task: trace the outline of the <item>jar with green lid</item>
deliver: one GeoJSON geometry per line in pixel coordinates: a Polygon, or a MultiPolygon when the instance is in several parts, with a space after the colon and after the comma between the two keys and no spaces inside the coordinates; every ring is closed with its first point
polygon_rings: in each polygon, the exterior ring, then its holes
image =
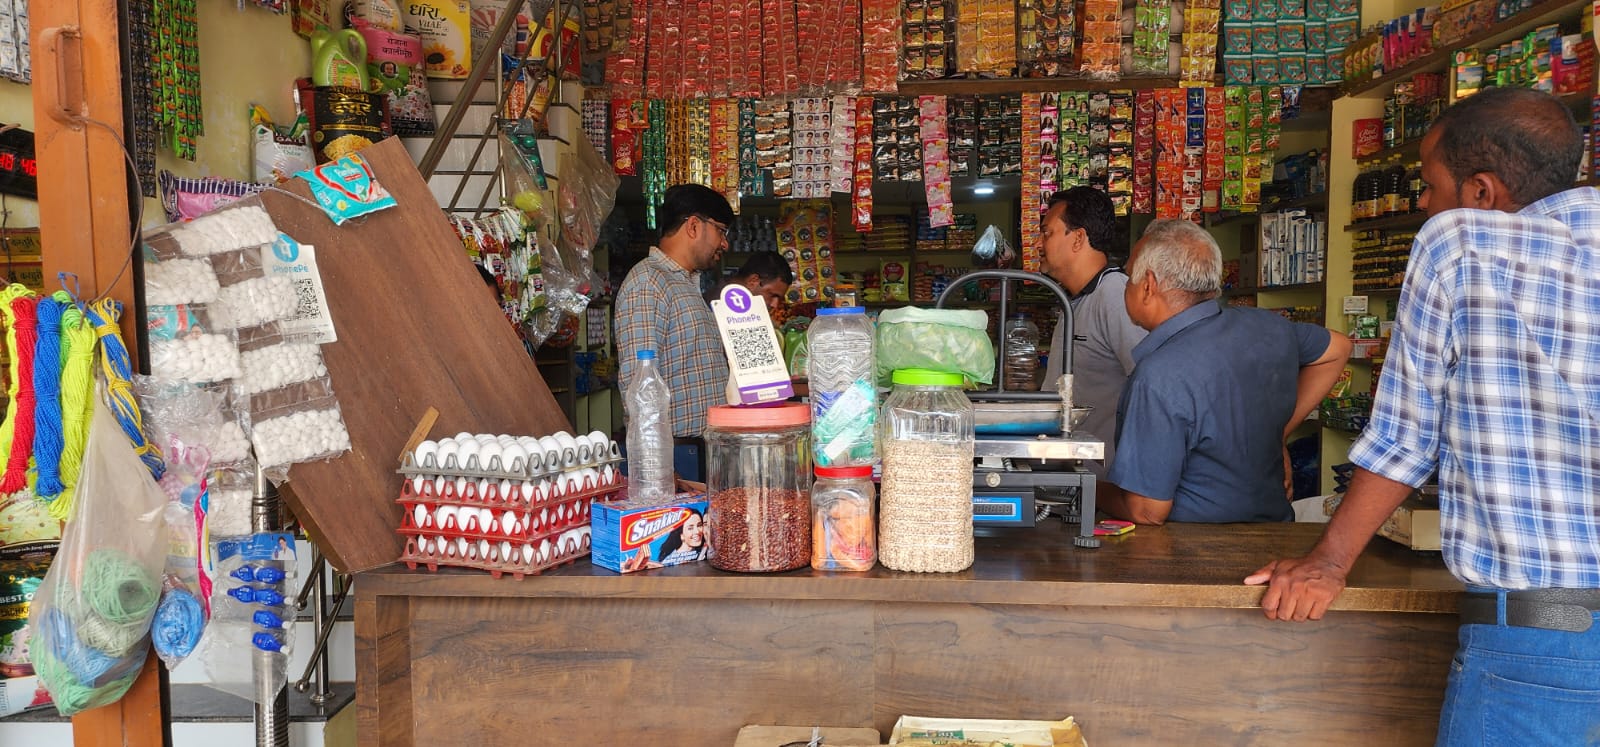
{"type": "Polygon", "coordinates": [[[788,403],[764,406],[716,406],[709,408],[705,435],[708,463],[708,507],[706,516],[711,566],[723,570],[745,572],[780,572],[808,566],[811,559],[811,527],[810,494],[812,468],[809,406],[788,403]]]}
{"type": "Polygon", "coordinates": [[[887,568],[904,571],[955,572],[971,567],[974,557],[972,513],[972,475],[975,441],[973,407],[962,389],[962,375],[913,368],[893,371],[893,388],[880,414],[882,469],[878,559],[887,568]]]}

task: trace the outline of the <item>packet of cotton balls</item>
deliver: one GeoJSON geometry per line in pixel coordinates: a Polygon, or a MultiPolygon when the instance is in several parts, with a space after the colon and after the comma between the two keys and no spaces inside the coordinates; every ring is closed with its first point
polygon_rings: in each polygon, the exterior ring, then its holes
{"type": "Polygon", "coordinates": [[[270,480],[277,484],[287,480],[287,469],[293,464],[330,459],[351,449],[350,438],[330,382],[325,379],[318,379],[257,394],[250,398],[250,409],[255,456],[270,480]]]}
{"type": "Polygon", "coordinates": [[[173,306],[185,304],[205,304],[217,300],[220,290],[220,284],[210,262],[204,259],[175,259],[168,261],[147,261],[144,270],[145,298],[147,304],[155,306],[173,306]]]}
{"type": "Polygon", "coordinates": [[[242,373],[236,384],[244,395],[253,395],[298,383],[327,378],[328,370],[324,364],[320,345],[282,334],[277,323],[239,331],[239,343],[242,373]]]}
{"type": "Polygon", "coordinates": [[[231,336],[212,332],[192,331],[181,336],[168,339],[157,339],[153,334],[150,341],[150,356],[151,370],[158,372],[161,378],[169,381],[199,384],[222,381],[238,377],[242,373],[239,351],[231,336]]]}
{"type": "Polygon", "coordinates": [[[269,214],[259,203],[259,199],[254,197],[231,204],[186,223],[163,228],[182,254],[191,257],[203,257],[227,252],[247,247],[267,245],[273,242],[277,235],[277,229],[269,214]]]}
{"type": "Polygon", "coordinates": [[[212,465],[232,465],[248,462],[250,455],[250,443],[245,430],[246,418],[244,409],[237,404],[229,386],[222,384],[197,385],[136,375],[133,384],[154,443],[168,443],[175,441],[206,449],[212,465]]]}
{"type": "Polygon", "coordinates": [[[237,464],[211,469],[207,482],[209,503],[207,523],[210,536],[214,538],[236,537],[252,533],[252,505],[254,498],[255,476],[255,462],[247,459],[237,464]]]}
{"type": "Polygon", "coordinates": [[[298,305],[298,295],[292,278],[278,275],[253,278],[221,288],[217,302],[209,307],[214,320],[219,327],[227,329],[250,327],[293,317],[298,305]]]}

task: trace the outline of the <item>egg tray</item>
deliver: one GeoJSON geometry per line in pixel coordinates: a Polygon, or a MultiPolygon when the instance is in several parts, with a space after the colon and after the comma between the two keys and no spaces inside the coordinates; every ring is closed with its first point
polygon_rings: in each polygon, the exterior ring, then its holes
{"type": "Polygon", "coordinates": [[[414,486],[413,480],[403,480],[399,502],[429,500],[443,504],[478,507],[503,508],[544,505],[586,496],[592,497],[605,496],[617,491],[626,489],[627,480],[618,473],[610,483],[597,484],[585,478],[578,491],[564,495],[552,493],[548,498],[523,498],[518,491],[513,491],[508,495],[501,495],[498,484],[490,483],[483,495],[478,495],[478,485],[473,482],[467,482],[459,494],[453,482],[446,482],[442,491],[436,490],[432,480],[422,480],[420,489],[414,486]]]}
{"type": "Polygon", "coordinates": [[[575,451],[568,449],[572,454],[563,456],[559,465],[549,468],[544,468],[544,457],[538,458],[514,459],[510,465],[503,464],[499,456],[491,457],[487,464],[481,464],[475,453],[462,464],[453,453],[441,463],[434,454],[419,462],[413,449],[402,454],[401,465],[397,472],[408,477],[440,475],[481,479],[533,480],[591,467],[596,468],[623,462],[615,442],[611,442],[605,457],[580,460],[575,451]]]}
{"type": "MultiPolygon", "coordinates": [[[[457,557],[452,554],[424,553],[418,547],[416,537],[408,537],[404,551],[399,560],[407,565],[408,569],[415,570],[420,566],[431,572],[436,572],[440,566],[460,567],[488,571],[496,580],[508,574],[518,581],[529,575],[538,575],[545,571],[574,562],[590,553],[591,537],[586,533],[574,542],[565,544],[546,559],[534,558],[530,563],[521,560],[505,561],[497,559],[482,559],[475,557],[475,547],[468,550],[474,554],[468,557],[457,557]]],[[[499,548],[492,548],[496,553],[499,548]]]]}

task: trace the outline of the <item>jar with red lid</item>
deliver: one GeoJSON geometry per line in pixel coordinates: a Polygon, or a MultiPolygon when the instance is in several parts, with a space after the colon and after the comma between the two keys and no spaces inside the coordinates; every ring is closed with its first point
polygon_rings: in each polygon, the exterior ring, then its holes
{"type": "Polygon", "coordinates": [[[742,572],[778,572],[804,567],[811,561],[811,495],[812,455],[810,439],[810,408],[804,404],[788,403],[766,406],[716,406],[709,409],[705,435],[708,463],[708,500],[707,523],[711,565],[717,569],[742,572]]]}
{"type": "Polygon", "coordinates": [[[812,568],[826,571],[869,571],[876,562],[876,535],[874,515],[875,490],[871,466],[850,466],[846,467],[817,467],[811,494],[812,516],[812,568]]]}

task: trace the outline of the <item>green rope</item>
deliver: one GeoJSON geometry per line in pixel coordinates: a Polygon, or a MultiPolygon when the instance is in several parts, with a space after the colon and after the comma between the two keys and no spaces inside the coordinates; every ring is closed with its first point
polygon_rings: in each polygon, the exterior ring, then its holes
{"type": "Polygon", "coordinates": [[[122,552],[107,548],[91,551],[87,558],[76,595],[66,582],[59,587],[58,602],[76,626],[76,633],[82,642],[113,657],[121,657],[140,644],[148,633],[160,593],[157,580],[122,552]]]}
{"type": "Polygon", "coordinates": [[[133,684],[139,670],[95,688],[79,683],[68,667],[51,653],[48,646],[41,646],[31,651],[32,664],[40,679],[45,685],[58,711],[66,717],[85,710],[114,702],[121,698],[133,684]]]}

